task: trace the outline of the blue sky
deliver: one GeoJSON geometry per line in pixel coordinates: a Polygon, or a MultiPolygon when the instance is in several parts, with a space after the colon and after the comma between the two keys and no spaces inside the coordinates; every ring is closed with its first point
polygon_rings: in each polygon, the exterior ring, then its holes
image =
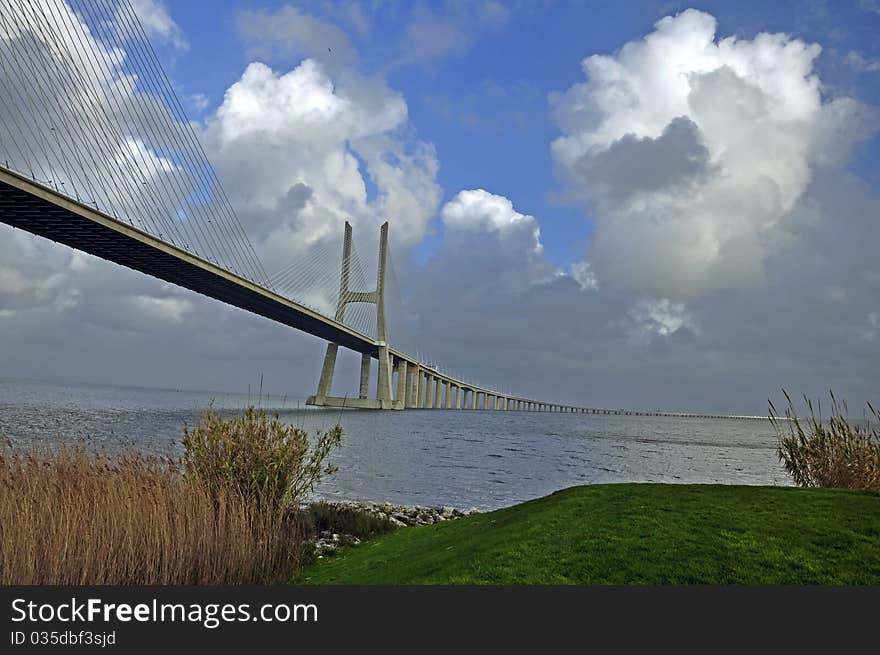
{"type": "MultiPolygon", "coordinates": [[[[548,145],[559,133],[549,114],[549,97],[583,78],[579,63],[585,56],[615,52],[621,45],[650,31],[655,20],[693,6],[716,16],[719,35],[751,38],[760,31],[784,32],[824,47],[816,66],[824,84],[838,92],[844,91],[872,105],[880,104],[880,74],[855,67],[846,57],[853,51],[869,62],[880,62],[880,5],[869,0],[850,2],[521,2],[504,4],[508,11],[495,22],[474,27],[458,16],[467,13],[466,3],[377,3],[379,10],[361,9],[368,28],[362,32],[347,18],[342,3],[240,1],[168,0],[166,5],[190,44],[185,51],[159,40],[158,49],[182,96],[204,95],[210,104],[198,108],[189,103],[190,114],[198,119],[216,109],[226,91],[252,59],[236,24],[239,13],[249,10],[274,11],[289,5],[337,24],[351,40],[360,56],[359,68],[367,75],[385,75],[391,87],[405,96],[412,125],[420,138],[436,145],[440,167],[438,177],[446,201],[461,189],[482,187],[509,197],[518,211],[535,216],[540,223],[547,259],[563,267],[580,257],[589,240],[592,225],[581,210],[565,203],[548,145]],[[401,42],[409,24],[418,20],[450,21],[456,41],[413,63],[399,64],[408,47],[401,42]]],[[[850,165],[859,175],[875,183],[880,179],[880,136],[861,144],[850,165]]],[[[270,64],[281,71],[295,67],[302,58],[294,54],[276,57],[270,64]]],[[[432,253],[437,240],[430,235],[419,247],[422,255],[432,253]]]]}

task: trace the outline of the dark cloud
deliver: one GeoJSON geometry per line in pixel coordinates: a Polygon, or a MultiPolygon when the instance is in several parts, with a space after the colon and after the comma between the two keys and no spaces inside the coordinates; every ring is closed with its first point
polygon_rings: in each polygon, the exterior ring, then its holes
{"type": "Polygon", "coordinates": [[[619,202],[630,197],[634,193],[666,190],[697,183],[710,173],[710,159],[708,150],[703,143],[698,127],[688,117],[679,117],[672,120],[657,138],[639,137],[629,134],[616,141],[604,150],[581,157],[573,166],[588,193],[597,195],[611,202],[619,202]]]}

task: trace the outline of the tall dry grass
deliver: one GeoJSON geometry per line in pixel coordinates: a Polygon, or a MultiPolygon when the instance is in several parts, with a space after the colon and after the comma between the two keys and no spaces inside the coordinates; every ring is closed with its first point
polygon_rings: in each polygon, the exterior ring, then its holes
{"type": "Polygon", "coordinates": [[[300,561],[302,542],[295,518],[276,511],[260,511],[234,490],[210,490],[203,484],[186,478],[176,461],[134,453],[111,457],[68,446],[53,450],[18,452],[10,448],[0,454],[0,584],[235,584],[268,582],[293,576],[300,561]]]}
{"type": "Polygon", "coordinates": [[[822,417],[820,408],[818,416],[810,399],[804,398],[809,411],[809,418],[800,418],[789,395],[783,390],[788,405],[782,418],[771,401],[769,417],[778,437],[777,455],[796,485],[807,487],[880,488],[880,413],[868,402],[868,413],[862,421],[849,418],[846,403],[840,403],[831,391],[831,410],[827,420],[822,417]]]}

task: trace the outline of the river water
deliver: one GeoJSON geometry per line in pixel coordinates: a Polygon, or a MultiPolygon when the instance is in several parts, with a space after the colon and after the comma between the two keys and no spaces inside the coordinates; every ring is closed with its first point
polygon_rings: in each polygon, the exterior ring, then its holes
{"type": "Polygon", "coordinates": [[[436,411],[386,412],[305,408],[301,399],[262,395],[262,400],[240,394],[0,380],[0,435],[16,443],[86,440],[94,446],[110,449],[129,447],[160,454],[179,454],[183,425],[192,425],[207,404],[232,412],[253,403],[277,411],[285,421],[313,430],[327,428],[340,421],[344,429],[343,445],[331,458],[340,470],[323,483],[315,495],[329,499],[350,499],[489,509],[510,505],[577,484],[627,482],[714,483],[785,485],[790,483],[775,454],[776,438],[767,420],[605,416],[516,412],[436,411]]]}

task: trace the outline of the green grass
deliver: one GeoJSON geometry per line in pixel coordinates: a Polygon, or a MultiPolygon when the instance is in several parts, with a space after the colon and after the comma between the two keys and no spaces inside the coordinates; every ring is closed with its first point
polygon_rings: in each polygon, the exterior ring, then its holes
{"type": "Polygon", "coordinates": [[[341,551],[306,568],[298,582],[309,584],[870,584],[880,583],[880,491],[703,485],[621,484],[574,487],[519,505],[432,526],[407,528],[341,551]]]}

